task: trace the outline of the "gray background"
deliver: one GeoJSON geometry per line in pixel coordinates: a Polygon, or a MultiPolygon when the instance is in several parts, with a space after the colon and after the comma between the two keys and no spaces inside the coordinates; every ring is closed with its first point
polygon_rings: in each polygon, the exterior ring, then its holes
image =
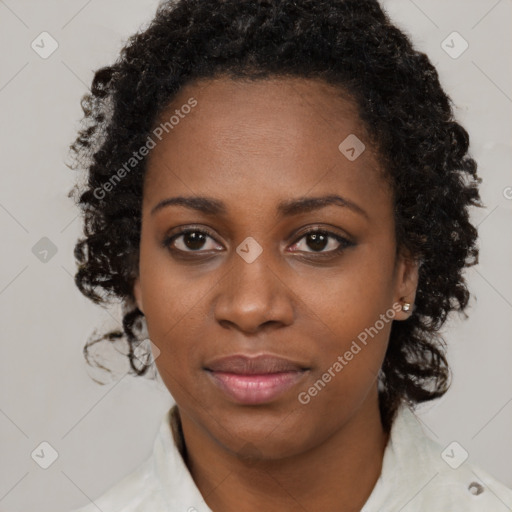
{"type": "MultiPolygon", "coordinates": [[[[152,18],[157,0],[80,0],[56,1],[0,0],[1,71],[0,76],[0,136],[2,151],[0,200],[1,254],[0,277],[1,344],[0,373],[0,510],[39,512],[69,510],[97,497],[148,457],[162,416],[174,402],[161,382],[127,376],[123,364],[118,365],[118,379],[99,386],[84,361],[81,348],[93,330],[119,326],[119,310],[105,311],[86,300],[74,286],[73,246],[82,229],[77,213],[67,194],[77,175],[65,166],[68,146],[75,136],[82,114],[79,103],[93,76],[93,70],[113,61],[127,37],[152,18]],[[56,450],[59,458],[47,469],[42,469],[30,455],[45,440],[56,450]],[[60,46],[45,60],[30,46],[46,30],[60,46]],[[50,239],[57,252],[45,262],[35,255],[43,237],[50,239]]],[[[444,398],[418,410],[427,433],[444,447],[455,440],[469,453],[469,460],[512,487],[512,347],[511,342],[512,314],[511,229],[512,195],[511,108],[512,104],[511,41],[512,0],[386,0],[383,4],[420,49],[426,51],[438,69],[443,85],[457,106],[456,115],[472,136],[472,155],[478,160],[483,181],[482,193],[486,208],[473,213],[480,232],[481,264],[466,274],[473,294],[468,320],[452,319],[445,330],[454,377],[451,389],[444,398]],[[469,48],[456,59],[446,53],[440,44],[455,30],[469,43],[469,48]]],[[[454,52],[461,42],[453,42],[454,52]]]]}

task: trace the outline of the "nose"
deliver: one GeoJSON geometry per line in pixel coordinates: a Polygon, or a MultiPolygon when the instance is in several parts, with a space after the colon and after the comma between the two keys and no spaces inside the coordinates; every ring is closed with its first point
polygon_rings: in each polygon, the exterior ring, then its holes
{"type": "Polygon", "coordinates": [[[217,322],[225,328],[235,328],[247,334],[252,334],[272,326],[276,328],[293,324],[294,317],[293,292],[278,273],[275,266],[270,262],[264,252],[254,261],[249,263],[235,253],[232,268],[219,284],[214,311],[217,322]]]}

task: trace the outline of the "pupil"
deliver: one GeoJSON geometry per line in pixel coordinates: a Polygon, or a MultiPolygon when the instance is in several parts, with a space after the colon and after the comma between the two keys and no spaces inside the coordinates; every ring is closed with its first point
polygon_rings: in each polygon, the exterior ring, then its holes
{"type": "Polygon", "coordinates": [[[185,234],[184,239],[185,244],[189,249],[194,250],[200,249],[204,245],[205,239],[204,234],[196,232],[192,232],[185,234]]]}
{"type": "Polygon", "coordinates": [[[313,233],[309,233],[311,234],[308,234],[308,246],[313,249],[316,250],[320,251],[326,247],[328,239],[324,234],[313,233]]]}

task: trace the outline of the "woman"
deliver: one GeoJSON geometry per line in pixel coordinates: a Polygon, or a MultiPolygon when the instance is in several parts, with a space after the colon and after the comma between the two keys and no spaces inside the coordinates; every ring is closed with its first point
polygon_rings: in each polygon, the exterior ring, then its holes
{"type": "Polygon", "coordinates": [[[142,376],[152,361],[141,366],[135,350],[147,327],[156,367],[176,404],[163,419],[151,458],[106,493],[80,511],[258,511],[291,510],[360,511],[511,511],[512,492],[480,469],[464,461],[464,448],[456,443],[445,450],[425,436],[412,411],[414,405],[440,397],[448,390],[450,374],[439,331],[451,311],[465,311],[469,296],[462,271],[478,261],[477,233],[469,218],[470,206],[481,206],[475,161],[468,155],[469,134],[458,124],[433,66],[392,23],[375,0],[184,0],[162,3],[151,25],[129,40],[116,63],[97,71],[83,106],[87,122],[72,147],[79,165],[88,171],[87,186],[76,189],[76,200],[85,213],[85,236],[76,246],[78,288],[95,303],[120,298],[125,306],[122,333],[108,333],[107,338],[127,337],[132,371],[142,376]]]}

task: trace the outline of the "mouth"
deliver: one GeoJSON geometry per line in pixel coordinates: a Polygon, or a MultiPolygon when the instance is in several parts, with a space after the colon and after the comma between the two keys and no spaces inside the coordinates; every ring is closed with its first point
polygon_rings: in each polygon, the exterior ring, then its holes
{"type": "Polygon", "coordinates": [[[239,355],[234,355],[212,361],[203,368],[215,386],[232,400],[241,404],[259,404],[271,402],[298,384],[308,372],[309,368],[299,363],[286,359],[270,355],[251,356],[239,355]]]}

